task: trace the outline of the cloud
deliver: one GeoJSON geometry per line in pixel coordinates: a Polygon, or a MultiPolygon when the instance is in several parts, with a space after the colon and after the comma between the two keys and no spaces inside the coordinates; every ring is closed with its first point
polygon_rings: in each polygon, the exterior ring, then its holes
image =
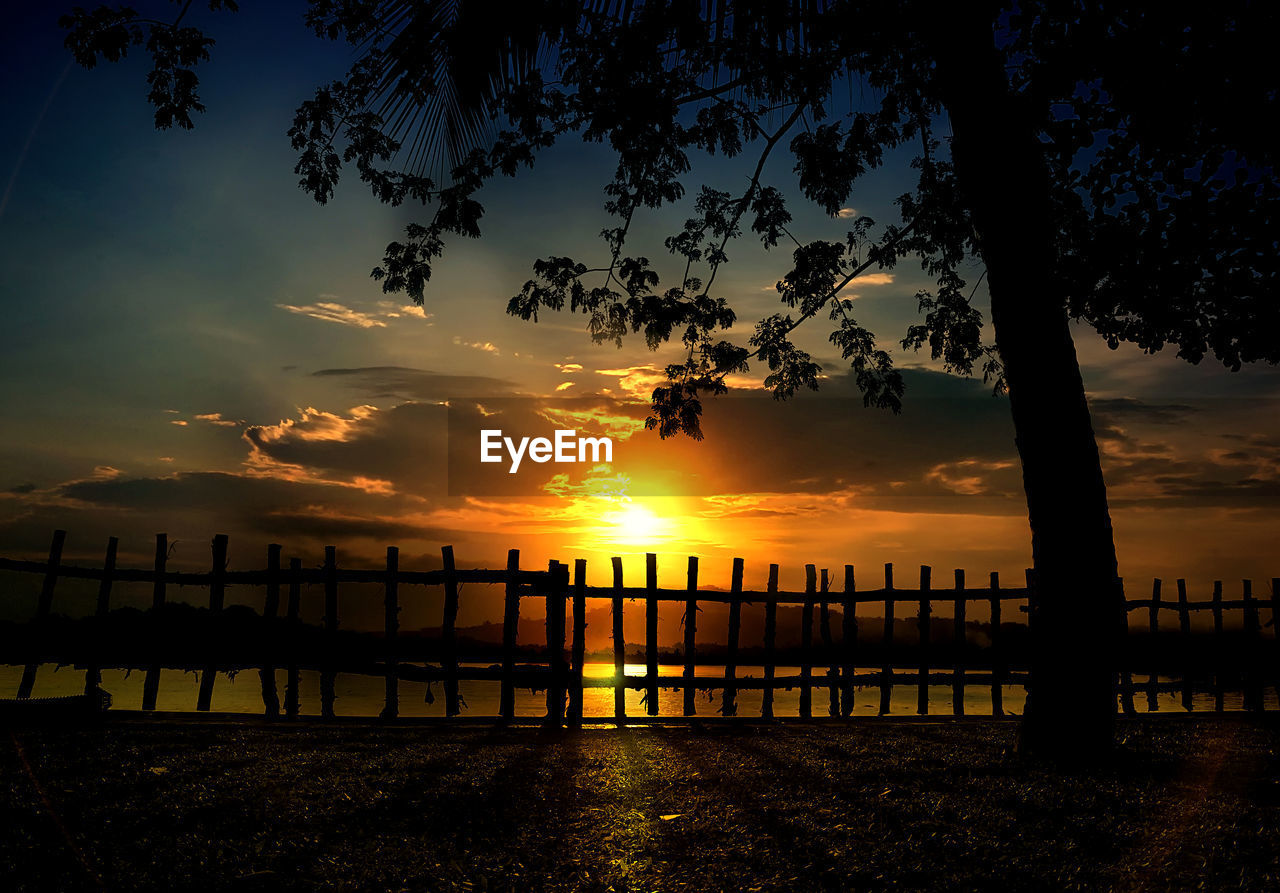
{"type": "Polygon", "coordinates": [[[182,427],[187,427],[189,423],[185,420],[171,420],[170,423],[172,425],[182,427]]]}
{"type": "Polygon", "coordinates": [[[303,315],[319,320],[349,326],[367,329],[377,327],[385,328],[388,323],[374,316],[351,308],[336,302],[327,301],[304,305],[279,304],[275,306],[292,313],[303,315]]]}
{"type": "Polygon", "coordinates": [[[197,414],[193,417],[198,420],[203,421],[215,426],[226,427],[238,427],[244,423],[222,418],[221,413],[213,413],[197,414]]]}
{"type": "Polygon", "coordinates": [[[925,481],[938,483],[947,489],[964,496],[976,496],[990,494],[994,492],[1007,495],[1010,489],[1006,486],[1003,490],[993,490],[990,474],[1015,468],[1016,463],[1011,460],[988,462],[966,458],[959,461],[940,463],[929,471],[925,476],[925,481]]]}
{"type": "Polygon", "coordinates": [[[300,419],[285,419],[274,425],[262,425],[250,426],[245,432],[245,438],[250,444],[259,445],[288,438],[306,441],[345,441],[351,439],[353,432],[362,422],[378,412],[378,407],[364,405],[352,408],[348,417],[310,407],[300,410],[300,419]]]}
{"type": "Polygon", "coordinates": [[[437,402],[457,397],[509,396],[516,394],[516,385],[509,380],[486,376],[449,374],[408,367],[392,366],[320,369],[310,374],[315,377],[339,379],[344,384],[379,399],[391,398],[437,402]]]}
{"type": "Polygon", "coordinates": [[[487,341],[466,341],[455,335],[452,340],[453,344],[491,353],[495,355],[500,355],[501,351],[497,346],[487,341]]]}
{"type": "MultiPolygon", "coordinates": [[[[618,386],[626,397],[649,404],[654,388],[667,382],[666,372],[651,364],[642,364],[623,368],[596,370],[596,374],[616,378],[618,386]]],[[[612,389],[604,389],[605,394],[612,393],[612,389]]]]}
{"type": "Polygon", "coordinates": [[[1119,398],[1098,398],[1090,400],[1089,404],[1094,419],[1103,419],[1103,425],[1115,423],[1122,419],[1140,420],[1156,424],[1169,425],[1185,422],[1188,416],[1199,411],[1195,406],[1179,403],[1148,403],[1136,398],[1121,397],[1119,398]]]}
{"type": "Polygon", "coordinates": [[[856,277],[847,284],[841,293],[843,297],[856,299],[862,296],[862,288],[873,288],[892,284],[895,280],[894,273],[880,271],[864,273],[856,277]]]}
{"type": "Polygon", "coordinates": [[[836,217],[840,219],[849,219],[858,215],[854,208],[844,207],[845,208],[840,208],[836,214],[836,217]]]}
{"type": "Polygon", "coordinates": [[[423,307],[415,304],[404,305],[389,301],[379,301],[377,305],[383,317],[390,319],[409,318],[416,318],[427,320],[433,318],[433,314],[427,313],[423,307]]]}
{"type": "Polygon", "coordinates": [[[564,391],[575,386],[576,383],[572,381],[566,381],[562,382],[556,386],[555,391],[559,392],[564,391]]]}

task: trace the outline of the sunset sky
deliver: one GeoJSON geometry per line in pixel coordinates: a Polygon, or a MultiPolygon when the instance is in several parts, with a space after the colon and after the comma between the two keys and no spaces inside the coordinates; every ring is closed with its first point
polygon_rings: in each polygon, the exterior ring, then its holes
{"type": "MultiPolygon", "coordinates": [[[[903,414],[865,409],[820,323],[801,338],[827,374],[821,392],[777,405],[758,388],[762,370],[737,378],[732,396],[707,407],[706,440],[661,442],[641,429],[649,393],[680,346],[649,352],[638,337],[621,348],[591,344],[581,316],[551,315],[532,325],[504,314],[539,256],[603,257],[604,194],[614,164],[607,150],[570,139],[542,156],[534,170],[486,187],[482,240],[451,243],[430,284],[424,309],[384,293],[368,274],[406,222],[425,212],[383,207],[351,176],[323,208],[297,188],[287,130],[298,102],[350,64],[348,47],[318,41],[301,26],[302,5],[280,3],[210,20],[217,45],[200,78],[205,112],[192,132],[153,130],[143,57],[87,72],[71,63],[55,23],[59,4],[14,11],[0,41],[0,295],[5,317],[0,332],[0,555],[40,558],[55,527],[68,529],[68,556],[98,562],[108,535],[121,537],[121,564],[148,563],[156,531],[176,540],[175,567],[207,567],[211,536],[230,534],[232,567],[260,567],[268,541],[314,565],[326,544],[336,544],[345,563],[375,563],[389,543],[401,546],[403,568],[438,567],[440,545],[453,543],[461,566],[500,566],[515,547],[528,567],[587,557],[593,583],[607,580],[609,555],[623,555],[631,579],[641,579],[644,552],[659,552],[668,585],[683,585],[684,555],[702,556],[704,582],[726,586],[732,556],[746,558],[748,587],[761,586],[770,561],[782,565],[783,586],[800,586],[806,561],[833,568],[855,563],[867,585],[877,585],[883,562],[900,564],[907,584],[919,564],[1020,577],[1031,548],[1007,403],[979,380],[954,377],[896,346],[916,314],[915,292],[932,284],[912,262],[852,282],[855,311],[907,371],[903,414]],[[524,466],[511,493],[482,492],[449,465],[445,404],[502,406],[511,431],[539,436],[561,426],[611,434],[629,481],[606,497],[578,468],[557,482],[555,466],[524,466]]],[[[1280,369],[1251,367],[1237,373],[1125,347],[1113,352],[1089,329],[1075,330],[1102,451],[1122,575],[1141,592],[1154,576],[1183,577],[1200,593],[1214,580],[1280,575],[1280,369]]],[[[743,344],[755,320],[780,306],[774,283],[791,268],[790,253],[743,239],[730,249],[731,262],[717,281],[738,312],[743,344]]],[[[893,198],[910,187],[905,153],[857,186],[844,216],[896,222],[893,198]]],[[[787,152],[771,159],[766,179],[790,195],[796,237],[842,239],[848,219],[832,219],[799,197],[787,152]]],[[[661,240],[690,214],[691,203],[639,220],[630,244],[671,272],[661,240]]],[[[750,159],[695,159],[686,194],[704,183],[740,190],[750,159]]]]}

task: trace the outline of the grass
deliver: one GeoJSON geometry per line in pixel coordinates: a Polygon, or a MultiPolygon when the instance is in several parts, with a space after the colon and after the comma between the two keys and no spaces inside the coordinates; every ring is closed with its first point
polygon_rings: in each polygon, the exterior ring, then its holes
{"type": "Polygon", "coordinates": [[[871,722],[841,726],[600,729],[554,735],[529,729],[289,725],[219,722],[111,722],[93,729],[20,729],[2,761],[5,833],[0,841],[9,890],[94,889],[94,874],[111,890],[695,890],[1066,889],[1179,890],[1193,887],[1280,890],[1280,730],[1272,724],[1181,717],[1121,721],[1121,747],[1112,765],[1083,772],[1025,764],[1013,752],[1015,725],[988,721],[923,724],[871,722]]]}

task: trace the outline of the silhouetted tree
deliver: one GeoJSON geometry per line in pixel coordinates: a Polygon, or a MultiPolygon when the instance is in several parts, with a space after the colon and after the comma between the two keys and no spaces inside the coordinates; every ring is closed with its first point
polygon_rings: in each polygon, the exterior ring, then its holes
{"type": "MultiPolygon", "coordinates": [[[[373,274],[388,292],[405,292],[418,304],[448,236],[478,237],[483,210],[475,194],[487,180],[531,166],[538,151],[569,135],[609,144],[619,159],[605,205],[618,222],[604,231],[605,259],[594,265],[563,256],[541,259],[507,312],[535,322],[544,310],[583,312],[592,338],[603,343],[641,332],[651,349],[677,337],[688,351],[653,395],[650,427],[700,437],[701,397],[725,391],[725,376],[763,361],[775,397],[817,386],[819,366],[790,336],[822,312],[869,405],[899,410],[903,379],[839,292],[856,275],[915,255],[938,285],[917,295],[922,316],[901,341],[962,374],[980,368],[998,390],[1007,384],[1027,498],[1039,597],[1032,696],[1022,734],[1028,749],[1087,754],[1109,747],[1113,722],[1114,638],[1123,623],[1106,492],[1069,321],[1086,321],[1114,347],[1127,340],[1152,353],[1171,343],[1191,363],[1211,354],[1235,370],[1247,361],[1278,361],[1274,150],[1264,128],[1276,111],[1276,77],[1267,63],[1278,29],[1273,5],[1230,1],[1206,6],[1024,2],[1017,4],[752,0],[655,3],[312,1],[306,22],[317,34],[361,49],[349,73],[300,105],[291,132],[302,187],[324,203],[347,165],[386,203],[420,202],[431,209],[428,222],[410,225],[373,274]],[[781,146],[791,151],[802,194],[836,216],[860,177],[904,143],[916,146],[913,190],[897,199],[902,221],[880,225],[858,216],[841,239],[796,243],[783,192],[762,179],[766,159],[781,146]],[[686,224],[663,243],[685,272],[664,285],[646,257],[629,252],[628,233],[637,212],[682,200],[692,150],[734,156],[755,150],[754,174],[740,195],[702,186],[686,224]],[[784,310],[759,320],[745,345],[722,336],[738,319],[715,285],[729,245],[748,229],[768,247],[794,242],[793,266],[777,284],[784,310]],[[996,344],[981,344],[982,316],[960,271],[971,258],[983,262],[996,344]],[[849,105],[834,88],[851,79],[872,99],[849,105]]],[[[208,54],[204,33],[105,8],[67,16],[68,44],[86,66],[144,42],[156,62],[150,79],[157,126],[190,126],[189,111],[200,109],[192,66],[208,54]]]]}

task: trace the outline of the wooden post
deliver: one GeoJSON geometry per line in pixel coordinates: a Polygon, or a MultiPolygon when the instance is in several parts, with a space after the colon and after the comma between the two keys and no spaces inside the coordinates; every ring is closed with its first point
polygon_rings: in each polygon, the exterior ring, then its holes
{"type": "MultiPolygon", "coordinates": [[[[118,540],[115,536],[109,538],[103,569],[103,576],[98,590],[95,615],[98,624],[104,624],[109,614],[110,595],[117,558],[118,540]]],[[[100,658],[103,639],[102,629],[95,630],[93,646],[93,661],[86,666],[85,685],[85,694],[91,694],[101,686],[100,658]]]]}
{"type": "Polygon", "coordinates": [[[261,690],[264,707],[264,715],[268,718],[275,718],[279,716],[280,706],[275,674],[275,666],[270,650],[278,644],[275,636],[271,635],[277,630],[280,601],[280,572],[281,548],[280,544],[269,544],[267,559],[267,580],[262,619],[263,636],[261,640],[264,650],[263,663],[260,669],[261,690]]]}
{"type": "MultiPolygon", "coordinates": [[[[1158,615],[1161,592],[1162,582],[1158,577],[1153,580],[1152,601],[1149,609],[1148,628],[1149,650],[1152,655],[1156,654],[1158,631],[1158,615]]],[[[1153,668],[1148,678],[1147,695],[1147,712],[1158,712],[1158,671],[1153,668]]]]}
{"type": "Polygon", "coordinates": [[[519,550],[511,549],[508,554],[504,614],[502,669],[499,712],[502,720],[509,722],[514,718],[514,666],[519,617],[519,586],[518,582],[519,560],[519,550]]]}
{"type": "Polygon", "coordinates": [[[850,717],[854,710],[855,677],[856,671],[854,659],[857,635],[855,584],[854,565],[844,565],[844,599],[842,603],[842,669],[841,716],[850,717]]]}
{"type": "MultiPolygon", "coordinates": [[[[157,533],[153,569],[153,594],[150,624],[157,633],[160,621],[159,613],[166,600],[166,586],[164,576],[166,568],[168,552],[167,534],[157,533]]],[[[156,707],[161,669],[158,657],[148,667],[144,680],[143,700],[142,707],[143,711],[153,711],[156,707]]],[[[153,648],[161,647],[157,635],[153,635],[151,643],[153,648]]]]}
{"type": "Polygon", "coordinates": [[[731,598],[729,614],[728,644],[725,671],[726,684],[722,696],[722,715],[727,716],[736,716],[736,674],[741,622],[741,601],[742,595],[744,562],[742,558],[734,557],[732,566],[731,589],[731,598]]]}
{"type": "Polygon", "coordinates": [[[880,693],[879,715],[887,715],[890,711],[892,680],[892,657],[894,633],[893,568],[892,562],[884,565],[885,584],[884,617],[882,642],[885,653],[882,665],[880,693]]]}
{"type": "Polygon", "coordinates": [[[1181,659],[1181,664],[1183,680],[1182,691],[1182,705],[1185,710],[1192,711],[1193,680],[1187,662],[1191,654],[1192,644],[1188,599],[1185,579],[1179,578],[1177,582],[1180,637],[1183,653],[1181,659]]]}
{"type": "Polygon", "coordinates": [[[385,651],[384,706],[380,717],[385,720],[395,720],[398,716],[398,683],[399,679],[398,656],[398,616],[399,612],[398,595],[398,547],[388,546],[386,554],[386,575],[384,583],[384,645],[385,651]]]}
{"type": "Polygon", "coordinates": [[[227,535],[219,534],[214,537],[212,545],[213,565],[211,572],[209,603],[210,618],[209,623],[213,633],[210,637],[209,645],[211,652],[207,657],[200,681],[197,704],[197,711],[206,712],[210,709],[213,690],[217,672],[217,660],[215,650],[220,643],[219,638],[220,616],[224,606],[225,597],[224,580],[227,558],[227,535]]]}
{"type": "MultiPolygon", "coordinates": [[[[59,570],[66,534],[65,530],[55,530],[52,539],[47,562],[47,567],[37,605],[35,624],[42,639],[44,634],[43,628],[51,612],[54,591],[59,570]]],[[[21,699],[29,699],[34,686],[39,660],[25,665],[17,696],[21,699]]]]}
{"type": "Polygon", "coordinates": [[[287,634],[287,657],[285,705],[285,715],[290,718],[296,718],[300,710],[300,698],[299,694],[300,674],[297,657],[300,622],[300,606],[302,563],[300,558],[291,558],[289,565],[289,584],[286,626],[287,634]]]}
{"type": "Polygon", "coordinates": [[[614,693],[615,721],[620,725],[626,722],[626,706],[625,641],[623,609],[623,572],[621,556],[614,556],[611,560],[613,575],[613,595],[611,601],[612,634],[614,659],[614,693]]]}
{"type": "Polygon", "coordinates": [[[767,588],[768,596],[765,608],[765,665],[764,670],[765,686],[762,698],[762,718],[773,719],[774,688],[773,683],[776,671],[775,662],[777,613],[777,601],[779,565],[770,563],[767,588]]]}
{"type": "Polygon", "coordinates": [[[454,553],[452,545],[446,545],[441,548],[445,591],[442,624],[442,656],[444,673],[445,705],[446,717],[458,716],[461,710],[460,703],[458,677],[458,657],[456,625],[459,606],[459,593],[454,553]]]}
{"type": "Polygon", "coordinates": [[[953,645],[954,657],[952,681],[952,706],[954,715],[961,716],[965,714],[964,698],[966,647],[966,617],[967,601],[965,597],[965,571],[961,569],[954,569],[954,588],[955,592],[953,617],[953,645]]]}
{"type": "Polygon", "coordinates": [[[1259,659],[1261,627],[1257,603],[1254,599],[1251,579],[1243,579],[1242,584],[1243,616],[1245,639],[1244,647],[1245,667],[1243,701],[1244,709],[1251,711],[1261,711],[1263,707],[1263,687],[1259,659]]]}
{"type": "Polygon", "coordinates": [[[684,618],[684,662],[683,715],[692,717],[696,712],[695,704],[696,694],[696,636],[698,557],[688,556],[687,593],[684,618]]]}
{"type": "Polygon", "coordinates": [[[646,553],[646,690],[645,701],[647,714],[651,716],[658,715],[658,644],[657,640],[658,618],[657,587],[657,553],[646,553]]]}
{"type": "Polygon", "coordinates": [[[820,580],[821,601],[819,629],[824,649],[827,654],[829,663],[827,668],[828,686],[828,715],[837,718],[840,714],[840,700],[839,667],[832,637],[828,596],[830,585],[828,569],[822,568],[820,580]]]}
{"type": "Polygon", "coordinates": [[[324,548],[325,559],[323,571],[325,606],[324,612],[325,650],[320,680],[321,712],[322,718],[329,719],[334,718],[336,670],[335,663],[337,655],[338,605],[336,547],[331,545],[324,548]]]}
{"type": "Polygon", "coordinates": [[[800,687],[799,715],[803,718],[810,718],[812,714],[812,703],[811,678],[813,658],[812,653],[812,633],[814,600],[816,593],[816,567],[812,564],[805,564],[806,579],[805,598],[802,608],[800,687]]]}
{"type": "Polygon", "coordinates": [[[565,675],[563,665],[563,658],[565,642],[565,597],[561,582],[563,564],[553,560],[548,565],[548,587],[545,594],[546,630],[547,649],[550,678],[547,689],[546,704],[547,708],[546,725],[557,730],[563,725],[565,710],[565,675]]]}
{"type": "Polygon", "coordinates": [[[1218,668],[1214,675],[1214,685],[1215,711],[1221,713],[1224,709],[1224,697],[1225,689],[1224,678],[1221,668],[1224,657],[1222,644],[1223,622],[1222,593],[1222,581],[1214,581],[1212,600],[1212,612],[1214,628],[1214,645],[1213,649],[1215,666],[1218,668]]]}
{"type": "Polygon", "coordinates": [[[572,607],[573,624],[572,665],[570,696],[570,723],[573,728],[580,728],[583,720],[584,702],[584,690],[583,679],[585,659],[585,640],[586,622],[585,615],[586,559],[575,559],[574,591],[572,607]]]}
{"type": "Polygon", "coordinates": [[[931,570],[930,566],[920,565],[920,597],[918,605],[918,639],[920,663],[917,690],[917,715],[927,715],[929,711],[928,698],[928,688],[929,674],[928,653],[931,637],[931,602],[928,596],[931,588],[931,570]]]}
{"type": "Polygon", "coordinates": [[[1000,717],[1004,716],[1002,694],[1003,696],[1004,666],[1003,656],[1000,651],[1001,641],[1000,629],[1002,624],[999,578],[998,572],[991,572],[989,582],[991,623],[990,638],[992,683],[991,690],[993,716],[1000,717]]]}

